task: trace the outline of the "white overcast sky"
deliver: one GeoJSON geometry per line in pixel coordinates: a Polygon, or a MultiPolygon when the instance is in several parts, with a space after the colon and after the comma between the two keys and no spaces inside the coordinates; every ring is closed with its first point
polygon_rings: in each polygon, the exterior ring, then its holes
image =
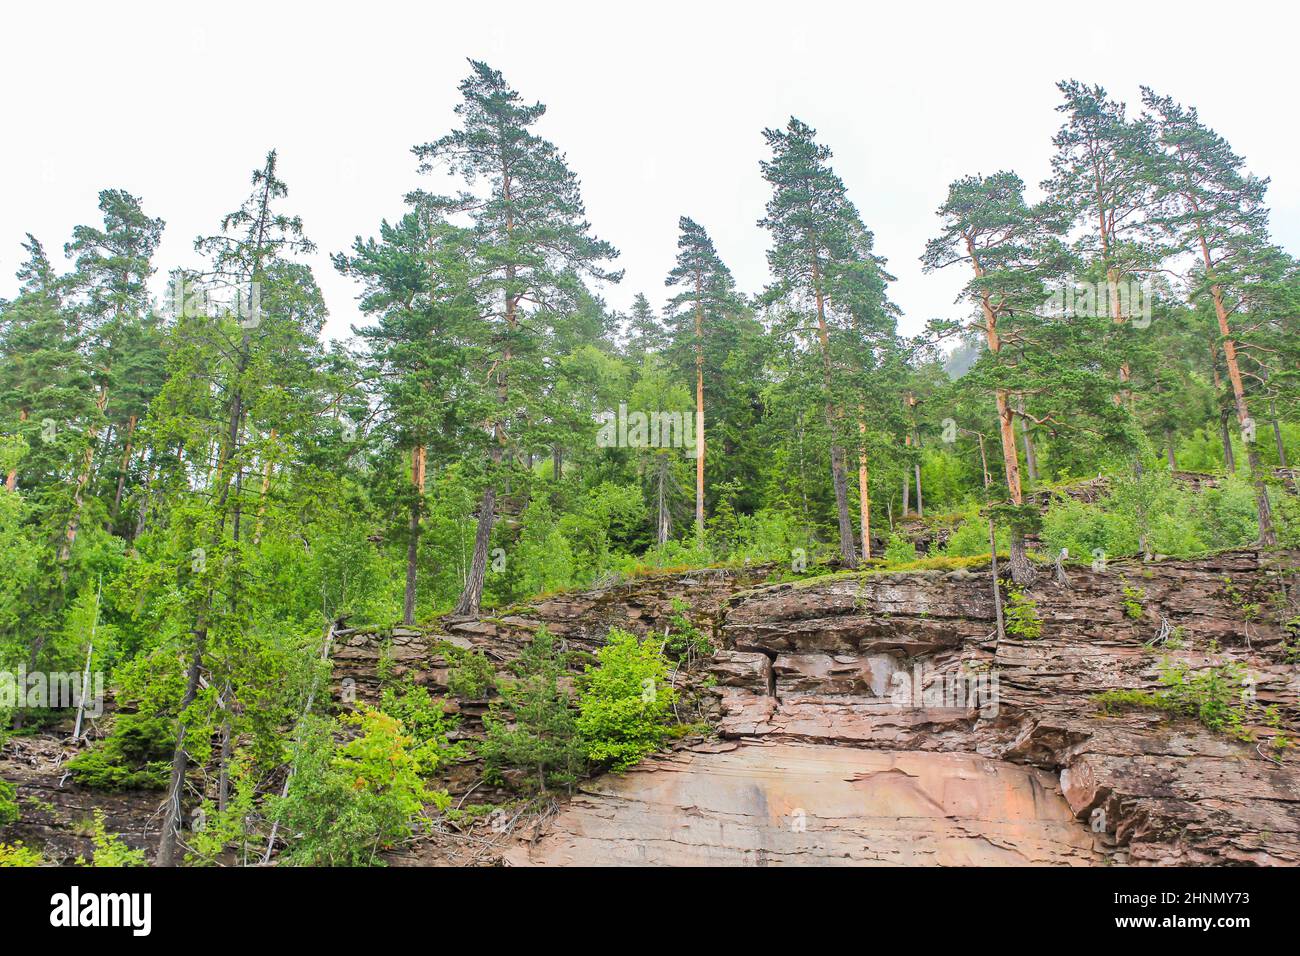
{"type": "Polygon", "coordinates": [[[660,305],[682,213],[705,225],[744,291],[758,291],[767,280],[765,233],[756,226],[768,194],[757,165],[766,154],[760,131],[796,115],[816,128],[898,281],[890,289],[912,333],[933,316],[950,316],[962,274],[923,276],[918,261],[949,182],[960,175],[1012,167],[1034,186],[1047,174],[1051,137],[1058,125],[1056,79],[1077,77],[1134,104],[1144,83],[1193,106],[1245,156],[1253,172],[1270,177],[1274,235],[1293,255],[1300,252],[1300,125],[1295,120],[1297,7],[1249,2],[910,3],[752,2],[512,2],[461,4],[359,2],[61,3],[6,2],[0,12],[0,84],[4,144],[0,151],[0,298],[14,294],[23,233],[31,231],[59,258],[75,223],[98,223],[97,191],[118,186],[142,197],[146,211],[168,222],[157,260],[159,272],[198,261],[191,244],[246,196],[250,171],[275,146],[290,193],[284,209],[300,215],[319,250],[312,262],[331,311],[328,334],[343,337],[358,318],[353,284],[333,271],[327,257],[403,212],[402,195],[417,184],[447,189],[446,179],[417,176],[410,148],[448,130],[468,57],[485,59],[527,98],[548,104],[539,131],[563,149],[580,178],[594,231],[619,247],[626,280],[602,293],[622,310],[640,290],[660,305]]]}

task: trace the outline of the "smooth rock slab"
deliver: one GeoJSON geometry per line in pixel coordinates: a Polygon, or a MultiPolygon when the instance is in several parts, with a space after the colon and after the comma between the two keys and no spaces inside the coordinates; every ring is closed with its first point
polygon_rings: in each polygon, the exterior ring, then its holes
{"type": "Polygon", "coordinates": [[[605,775],[575,797],[532,846],[518,846],[507,853],[507,862],[518,865],[1092,865],[1105,861],[1105,850],[1088,829],[1074,817],[1051,773],[967,754],[875,751],[821,746],[744,744],[729,752],[685,752],[656,760],[624,775],[605,775]]]}

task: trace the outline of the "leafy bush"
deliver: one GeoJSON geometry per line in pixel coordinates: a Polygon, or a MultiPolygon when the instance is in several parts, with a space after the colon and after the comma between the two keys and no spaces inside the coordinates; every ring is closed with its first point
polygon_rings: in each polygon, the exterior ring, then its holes
{"type": "Polygon", "coordinates": [[[672,598],[671,605],[674,613],[670,616],[670,629],[665,641],[665,649],[674,658],[680,660],[691,660],[711,655],[714,649],[708,637],[695,626],[688,616],[689,603],[679,598],[672,598]]]}
{"type": "MultiPolygon", "coordinates": [[[[977,508],[965,514],[961,522],[950,535],[944,549],[944,554],[951,557],[963,557],[989,554],[988,518],[980,514],[977,508]]],[[[1009,551],[1010,532],[1005,526],[995,528],[998,551],[1003,552],[1009,551]]]]}
{"type": "Polygon", "coordinates": [[[19,818],[19,809],[16,798],[16,789],[15,785],[0,778],[0,827],[16,822],[19,818]]]}
{"type": "Polygon", "coordinates": [[[496,678],[494,667],[484,654],[478,651],[462,652],[456,655],[456,663],[449,669],[448,688],[452,695],[463,700],[483,700],[495,686],[496,678]]]}
{"type": "Polygon", "coordinates": [[[1049,552],[1054,555],[1065,547],[1075,559],[1082,559],[1099,550],[1107,555],[1133,554],[1137,549],[1137,532],[1132,522],[1125,516],[1108,512],[1099,506],[1082,502],[1069,498],[1060,498],[1052,501],[1043,517],[1041,539],[1049,552]]]}
{"type": "Polygon", "coordinates": [[[917,560],[917,553],[914,543],[909,539],[896,533],[891,533],[883,556],[885,561],[890,564],[905,563],[917,560]]]}
{"type": "Polygon", "coordinates": [[[411,737],[404,733],[399,719],[374,709],[362,708],[358,713],[340,718],[342,725],[357,727],[360,734],[341,746],[333,740],[340,723],[310,716],[300,723],[296,770],[286,798],[273,800],[271,814],[292,837],[284,860],[293,865],[340,866],[379,865],[378,852],[409,836],[426,802],[444,810],[451,801],[445,792],[428,790],[421,776],[421,761],[411,737]]]}
{"type": "Polygon", "coordinates": [[[449,742],[448,737],[458,724],[458,718],[446,713],[442,701],[433,699],[427,688],[416,684],[409,675],[400,685],[385,687],[381,694],[380,711],[401,721],[402,728],[413,740],[421,772],[427,774],[464,755],[467,750],[463,744],[449,742]]]}
{"type": "Polygon", "coordinates": [[[484,718],[486,737],[478,749],[489,778],[500,780],[503,768],[512,767],[529,771],[531,781],[538,789],[573,783],[583,771],[585,763],[569,695],[561,686],[560,677],[565,671],[564,662],[549,631],[543,627],[536,634],[515,665],[516,678],[498,682],[502,697],[484,718]]]}
{"type": "Polygon", "coordinates": [[[131,848],[117,835],[107,831],[103,810],[95,809],[92,823],[92,837],[94,848],[92,859],[89,863],[81,856],[77,857],[76,864],[80,866],[103,867],[139,867],[145,865],[145,851],[131,848]]]}
{"type": "Polygon", "coordinates": [[[175,744],[175,723],[173,718],[120,711],[115,717],[111,733],[97,746],[73,757],[67,765],[76,782],[92,788],[110,790],[133,789],[163,789],[166,785],[175,744]]]}
{"type": "Polygon", "coordinates": [[[1258,708],[1248,696],[1247,672],[1244,666],[1235,662],[1212,666],[1193,673],[1186,664],[1164,661],[1160,669],[1160,677],[1164,690],[1153,692],[1138,690],[1113,690],[1094,696],[1093,700],[1108,712],[1120,707],[1141,707],[1159,709],[1178,715],[1192,717],[1208,729],[1244,740],[1251,739],[1244,726],[1258,708]]]}
{"type": "Polygon", "coordinates": [[[618,770],[626,769],[659,747],[666,738],[676,692],[667,682],[667,669],[662,642],[651,638],[639,642],[635,635],[614,628],[608,633],[607,644],[598,651],[598,667],[587,666],[580,683],[578,730],[589,758],[618,770]]]}
{"type": "Polygon", "coordinates": [[[1037,602],[1020,590],[1012,588],[1008,593],[1008,599],[1004,607],[1006,622],[1006,630],[1010,633],[1027,640],[1034,640],[1041,637],[1042,623],[1037,611],[1037,602]]]}
{"type": "Polygon", "coordinates": [[[12,844],[0,843],[0,868],[13,867],[32,867],[41,866],[45,862],[40,853],[24,846],[20,840],[12,844]]]}
{"type": "Polygon", "coordinates": [[[1126,585],[1123,588],[1123,605],[1126,616],[1132,620],[1139,621],[1143,618],[1145,611],[1146,592],[1143,588],[1126,585]]]}

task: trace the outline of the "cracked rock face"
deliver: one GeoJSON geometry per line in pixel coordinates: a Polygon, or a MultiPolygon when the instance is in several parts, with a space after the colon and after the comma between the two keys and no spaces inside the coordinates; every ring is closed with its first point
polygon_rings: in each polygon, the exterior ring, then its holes
{"type": "Polygon", "coordinates": [[[1043,625],[1039,639],[997,638],[989,572],[839,575],[742,591],[721,607],[716,633],[724,647],[710,663],[729,752],[681,753],[588,786],[554,821],[547,837],[510,855],[513,863],[710,863],[1097,864],[1300,864],[1300,761],[1288,750],[1277,760],[1265,741],[1278,731],[1297,737],[1297,665],[1286,663],[1278,617],[1279,579],[1272,565],[1253,552],[1233,552],[1202,560],[1113,565],[1103,571],[1069,569],[1066,584],[1045,575],[1028,591],[1043,625]],[[1246,742],[1149,708],[1103,713],[1093,697],[1111,689],[1159,690],[1166,660],[1195,670],[1230,661],[1245,666],[1260,704],[1277,706],[1281,726],[1247,728],[1262,741],[1246,742]]]}
{"type": "Polygon", "coordinates": [[[724,752],[688,752],[652,761],[622,776],[606,775],[575,797],[538,842],[510,850],[506,861],[516,865],[1091,865],[1104,860],[1104,849],[1088,828],[1078,823],[1049,772],[965,754],[897,752],[786,744],[768,745],[749,743],[724,752]]]}

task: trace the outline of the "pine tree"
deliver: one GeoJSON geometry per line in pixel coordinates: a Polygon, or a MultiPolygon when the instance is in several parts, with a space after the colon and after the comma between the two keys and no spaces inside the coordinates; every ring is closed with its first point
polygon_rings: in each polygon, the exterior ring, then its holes
{"type": "Polygon", "coordinates": [[[419,543],[428,461],[452,461],[471,440],[475,411],[488,412],[469,372],[480,344],[476,338],[482,331],[468,287],[465,263],[469,235],[443,220],[433,208],[408,212],[397,224],[382,223],[379,241],[356,239],[351,255],[334,255],[335,267],[363,282],[361,310],[375,319],[377,324],[355,330],[369,345],[370,380],[377,385],[380,417],[395,447],[411,457],[406,579],[403,617],[405,624],[414,624],[419,543]]]}
{"type": "Polygon", "coordinates": [[[667,305],[667,314],[679,352],[685,352],[688,342],[694,374],[695,400],[695,523],[698,534],[704,529],[706,437],[705,387],[706,343],[716,341],[719,323],[736,310],[739,304],[731,273],[721,260],[705,230],[687,216],[679,219],[678,253],[675,265],[664,282],[668,287],[681,289],[667,305]]]}
{"type": "Polygon", "coordinates": [[[845,442],[859,443],[859,477],[865,484],[866,422],[847,428],[844,414],[845,380],[875,366],[882,335],[893,335],[889,321],[896,313],[885,297],[886,274],[881,260],[872,253],[872,238],[847,194],[845,186],[830,166],[831,149],[816,143],[815,130],[793,117],[784,130],[768,129],[763,132],[773,158],[761,163],[762,173],[774,190],[760,225],[770,230],[772,241],[767,258],[775,280],[767,298],[795,297],[803,308],[813,306],[822,371],[826,425],[831,438],[830,451],[841,558],[850,568],[858,562],[849,512],[845,442]]]}
{"type": "Polygon", "coordinates": [[[1267,295],[1285,267],[1268,241],[1265,195],[1268,183],[1244,171],[1244,160],[1233,152],[1229,143],[1201,122],[1196,111],[1144,87],[1143,100],[1156,126],[1160,151],[1154,165],[1166,206],[1160,224],[1173,236],[1180,252],[1191,255],[1199,265],[1192,279],[1194,297],[1207,296],[1212,303],[1233,400],[1255,489],[1261,546],[1268,548],[1277,545],[1268,490],[1255,440],[1256,424],[1251,412],[1242,367],[1242,326],[1250,321],[1251,301],[1258,292],[1267,295]]]}
{"type": "Polygon", "coordinates": [[[529,445],[524,435],[545,374],[549,338],[565,313],[575,309],[583,277],[617,282],[622,276],[603,267],[618,254],[612,246],[591,236],[577,179],[556,147],[531,130],[547,109],[541,103],[528,104],[486,63],[470,60],[471,74],[459,85],[463,100],[455,109],[462,126],[437,141],[413,148],[423,173],[444,162],[471,187],[484,186],[484,195],[463,194],[459,205],[474,221],[474,258],[472,286],[492,341],[489,372],[497,393],[497,409],[488,422],[494,441],[479,510],[473,560],[456,613],[475,614],[480,604],[499,487],[514,456],[505,454],[510,443],[529,445]]]}
{"type": "Polygon", "coordinates": [[[1109,320],[1086,312],[1044,316],[1043,301],[1070,270],[1064,251],[1050,236],[1057,225],[1045,207],[1028,207],[1023,197],[1023,182],[1012,172],[1000,172],[988,177],[971,176],[955,181],[938,213],[943,223],[941,235],[931,240],[922,259],[927,272],[965,262],[974,273],[962,297],[978,307],[977,322],[985,337],[987,359],[976,363],[963,381],[969,387],[986,388],[994,394],[1009,505],[1005,508],[1011,527],[1010,563],[1013,580],[1022,585],[1033,578],[1024,541],[1037,510],[1025,504],[1011,396],[1023,393],[1050,405],[1034,423],[1057,429],[1089,430],[1112,438],[1123,437],[1127,414],[1106,397],[1104,329],[1109,320]]]}

